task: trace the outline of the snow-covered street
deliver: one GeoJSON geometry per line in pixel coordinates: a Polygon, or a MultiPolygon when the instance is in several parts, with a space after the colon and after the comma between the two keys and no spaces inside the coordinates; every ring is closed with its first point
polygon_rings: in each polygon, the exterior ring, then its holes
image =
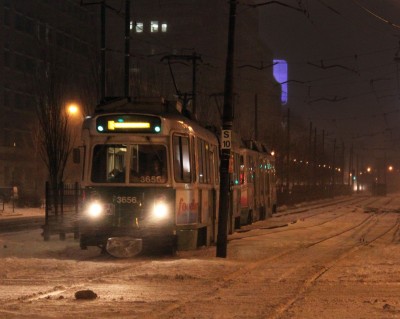
{"type": "Polygon", "coordinates": [[[48,242],[43,241],[39,230],[0,234],[0,318],[247,318],[400,318],[400,196],[390,195],[384,197],[370,197],[358,196],[338,198],[335,202],[326,201],[311,205],[283,210],[272,218],[243,228],[238,232],[229,236],[228,259],[215,258],[215,247],[205,248],[189,252],[178,252],[177,257],[161,256],[143,256],[130,259],[118,259],[100,254],[100,250],[93,247],[86,251],[80,250],[78,242],[71,237],[62,242],[56,236],[48,242]],[[75,292],[87,289],[93,291],[98,297],[91,300],[76,300],[75,292]]]}

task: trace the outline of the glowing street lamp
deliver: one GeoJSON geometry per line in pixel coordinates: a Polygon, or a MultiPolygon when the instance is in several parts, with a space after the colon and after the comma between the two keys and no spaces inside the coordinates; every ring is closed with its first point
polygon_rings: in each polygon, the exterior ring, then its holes
{"type": "Polygon", "coordinates": [[[72,116],[76,116],[79,112],[79,108],[76,104],[72,103],[67,106],[67,110],[68,114],[72,116]]]}
{"type": "Polygon", "coordinates": [[[388,168],[388,169],[390,172],[393,171],[393,166],[391,164],[388,168]]]}
{"type": "Polygon", "coordinates": [[[370,173],[371,171],[371,167],[367,167],[367,172],[370,173]]]}

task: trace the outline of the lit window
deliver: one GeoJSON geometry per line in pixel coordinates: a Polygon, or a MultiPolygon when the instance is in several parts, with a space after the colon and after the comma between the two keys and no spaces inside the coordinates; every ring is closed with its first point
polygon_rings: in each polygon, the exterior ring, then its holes
{"type": "Polygon", "coordinates": [[[134,29],[133,28],[133,21],[130,21],[130,30],[134,29]]]}
{"type": "Polygon", "coordinates": [[[137,33],[142,33],[143,31],[143,23],[141,22],[136,22],[135,31],[137,33]]]}
{"type": "Polygon", "coordinates": [[[168,24],[165,23],[161,24],[161,32],[167,32],[167,25],[168,24]]]}
{"type": "Polygon", "coordinates": [[[151,26],[150,30],[152,33],[157,32],[158,32],[158,21],[151,21],[151,26]]]}

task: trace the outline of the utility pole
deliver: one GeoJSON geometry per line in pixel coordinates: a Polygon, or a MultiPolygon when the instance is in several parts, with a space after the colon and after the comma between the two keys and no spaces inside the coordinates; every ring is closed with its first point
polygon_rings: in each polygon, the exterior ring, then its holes
{"type": "MultiPolygon", "coordinates": [[[[80,0],[80,6],[100,5],[100,32],[101,30],[100,38],[100,48],[101,54],[100,69],[100,103],[104,103],[106,96],[106,30],[106,9],[109,9],[118,13],[120,13],[116,9],[106,4],[106,0],[100,0],[96,2],[85,3],[84,0],[80,0]]],[[[125,0],[125,71],[124,78],[125,92],[125,97],[129,98],[129,76],[130,40],[130,0],[125,0]]]]}
{"type": "Polygon", "coordinates": [[[336,147],[336,137],[334,140],[333,151],[332,168],[332,197],[334,196],[335,186],[335,181],[336,177],[335,170],[335,163],[336,147]]]}
{"type": "Polygon", "coordinates": [[[356,175],[355,173],[357,186],[356,190],[358,194],[359,191],[359,180],[358,182],[359,174],[359,154],[357,154],[356,159],[356,175]]]}
{"type": "Polygon", "coordinates": [[[316,175],[317,167],[317,129],[315,126],[314,131],[314,138],[313,155],[313,172],[312,176],[313,176],[312,180],[312,184],[314,187],[314,189],[316,185],[317,173],[316,175]]]}
{"type": "Polygon", "coordinates": [[[106,94],[106,75],[105,77],[106,59],[106,7],[105,0],[102,0],[101,5],[101,91],[100,89],[101,93],[100,101],[103,102],[105,98],[106,94]]]}
{"type": "Polygon", "coordinates": [[[323,162],[322,171],[322,184],[325,190],[325,166],[324,168],[326,158],[325,157],[325,130],[323,130],[322,133],[322,145],[321,149],[322,155],[322,164],[323,162]]]}
{"type": "Polygon", "coordinates": [[[130,79],[129,75],[130,69],[130,0],[125,0],[125,71],[125,79],[124,83],[125,93],[125,97],[129,99],[130,93],[129,94],[130,84],[130,79]]]}
{"type": "Polygon", "coordinates": [[[343,140],[342,142],[342,163],[341,180],[341,184],[343,185],[345,184],[344,180],[345,162],[345,144],[343,140]]]}
{"type": "Polygon", "coordinates": [[[194,115],[198,111],[196,110],[197,98],[197,89],[196,85],[197,81],[196,79],[197,69],[197,61],[202,61],[201,57],[194,52],[192,55],[169,55],[162,57],[161,61],[167,60],[174,85],[175,87],[176,93],[181,100],[183,100],[184,107],[186,108],[188,103],[187,93],[182,94],[178,88],[171,66],[171,62],[178,61],[192,61],[192,93],[188,95],[192,97],[192,111],[194,115]]]}
{"type": "Polygon", "coordinates": [[[196,111],[197,103],[197,96],[196,92],[197,92],[196,82],[197,64],[197,60],[201,58],[195,54],[195,51],[192,56],[192,109],[194,114],[196,115],[197,109],[196,111]]]}
{"type": "MultiPolygon", "coordinates": [[[[233,110],[233,77],[234,55],[235,22],[236,18],[236,0],[231,0],[230,3],[229,18],[228,41],[225,78],[224,101],[223,117],[222,121],[223,127],[223,131],[222,142],[226,134],[232,136],[233,121],[234,117],[233,110]]],[[[226,258],[227,254],[227,227],[228,223],[230,190],[229,169],[229,165],[231,149],[222,145],[220,171],[220,191],[219,214],[218,226],[217,247],[216,256],[219,257],[226,258]]]]}
{"type": "Polygon", "coordinates": [[[106,7],[112,8],[107,6],[105,0],[100,0],[100,2],[85,3],[84,0],[81,0],[80,5],[83,6],[96,5],[100,4],[100,33],[101,31],[100,38],[100,50],[101,54],[100,69],[100,103],[105,102],[106,92],[106,7]]]}
{"type": "Polygon", "coordinates": [[[286,191],[288,195],[289,193],[289,186],[290,172],[289,174],[290,166],[290,110],[288,107],[287,114],[287,136],[286,155],[287,165],[286,174],[286,191]]]}
{"type": "Polygon", "coordinates": [[[308,162],[308,165],[306,165],[307,179],[307,184],[309,187],[312,183],[312,173],[311,169],[312,155],[312,122],[310,122],[309,127],[309,141],[307,158],[308,162]]]}
{"type": "Polygon", "coordinates": [[[353,179],[352,173],[353,171],[353,143],[350,148],[349,161],[349,165],[348,180],[348,184],[351,188],[352,190],[353,181],[352,183],[353,179]]]}
{"type": "Polygon", "coordinates": [[[255,141],[258,141],[258,95],[256,92],[255,96],[255,100],[254,101],[255,105],[254,120],[254,126],[255,124],[254,133],[255,131],[254,136],[255,141]]]}

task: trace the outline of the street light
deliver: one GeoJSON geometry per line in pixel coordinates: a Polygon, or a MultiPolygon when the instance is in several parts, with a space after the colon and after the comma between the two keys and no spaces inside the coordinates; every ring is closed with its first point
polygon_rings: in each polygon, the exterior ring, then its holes
{"type": "Polygon", "coordinates": [[[76,103],[72,103],[67,106],[67,113],[72,116],[74,116],[78,114],[79,112],[79,108],[76,103]]]}

